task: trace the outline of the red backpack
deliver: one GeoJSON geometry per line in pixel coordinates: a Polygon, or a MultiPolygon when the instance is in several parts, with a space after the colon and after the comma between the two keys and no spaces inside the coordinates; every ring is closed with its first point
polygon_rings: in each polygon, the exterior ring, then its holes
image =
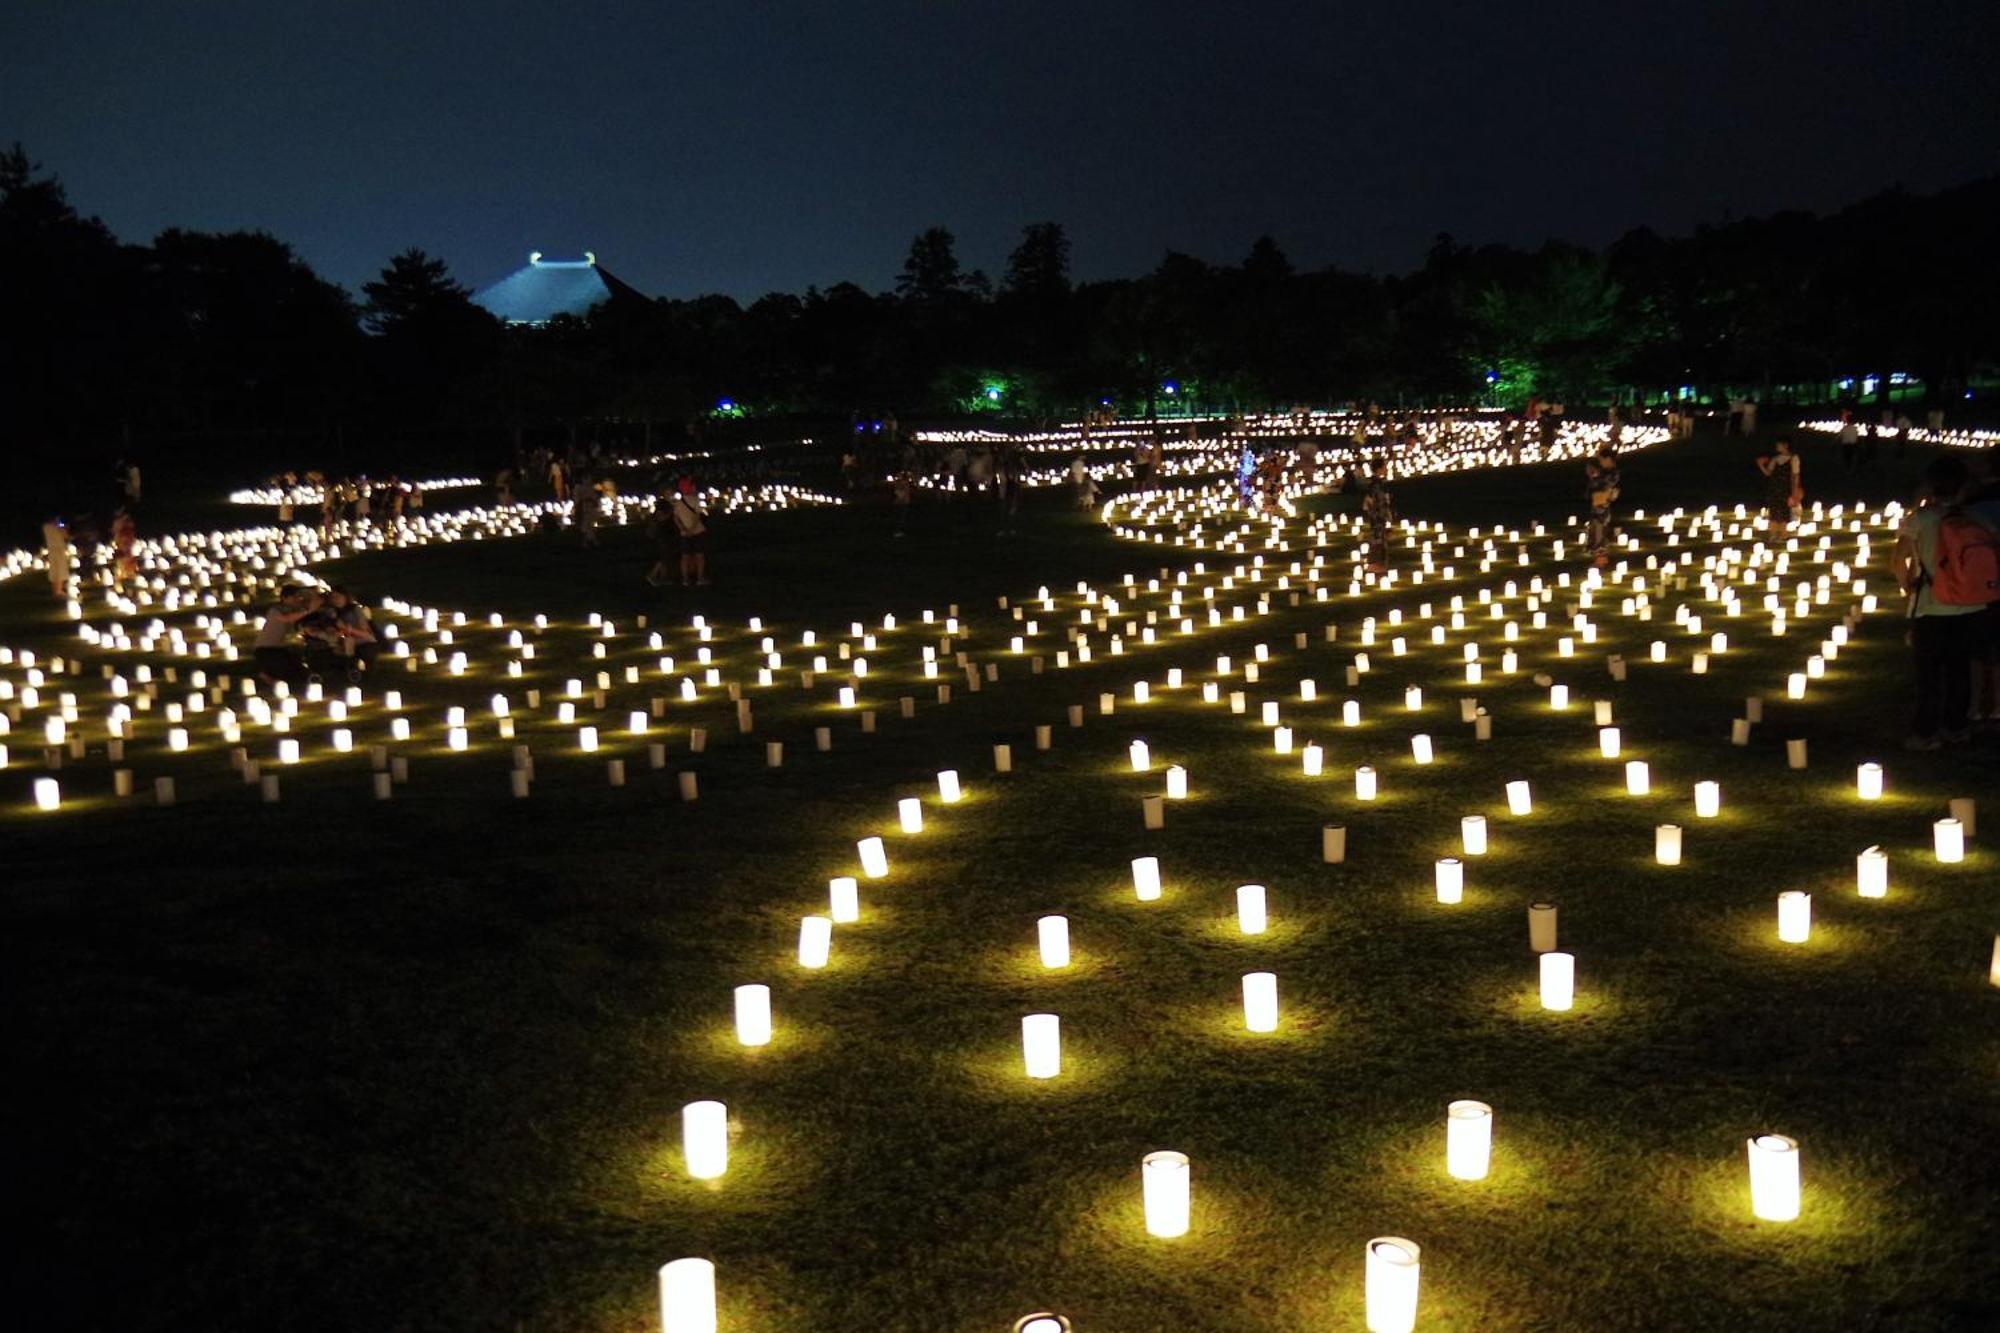
{"type": "Polygon", "coordinates": [[[1941,604],[1958,606],[1990,604],[2000,600],[2000,533],[1954,506],[1942,515],[1937,541],[1936,567],[1932,582],[1933,597],[1941,604]]]}

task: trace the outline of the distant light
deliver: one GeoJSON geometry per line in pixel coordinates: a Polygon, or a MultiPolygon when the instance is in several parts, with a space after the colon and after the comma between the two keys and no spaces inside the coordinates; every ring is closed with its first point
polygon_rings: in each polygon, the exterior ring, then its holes
{"type": "Polygon", "coordinates": [[[1485,376],[1485,380],[1489,385],[1498,383],[1501,377],[1497,371],[1489,370],[1485,376]]]}
{"type": "Polygon", "coordinates": [[[1177,393],[1179,386],[1174,382],[1169,381],[1163,384],[1162,388],[1165,393],[1171,395],[1177,393]]]}
{"type": "Polygon", "coordinates": [[[537,265],[541,262],[542,256],[542,252],[538,251],[531,251],[529,258],[530,265],[537,265]]]}

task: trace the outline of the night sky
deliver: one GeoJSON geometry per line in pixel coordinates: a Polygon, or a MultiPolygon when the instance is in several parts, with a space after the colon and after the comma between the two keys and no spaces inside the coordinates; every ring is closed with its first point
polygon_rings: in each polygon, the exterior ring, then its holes
{"type": "Polygon", "coordinates": [[[1599,244],[1642,222],[1664,231],[1787,207],[1831,209],[1892,184],[1932,191],[2000,168],[1995,3],[1421,4],[947,3],[460,4],[275,1],[200,4],[11,0],[0,6],[0,131],[63,177],[77,206],[137,242],[168,226],[268,229],[327,276],[355,288],[399,248],[423,246],[474,287],[501,277],[536,247],[555,257],[593,248],[605,266],[647,292],[681,297],[717,290],[743,298],[848,279],[886,289],[914,232],[940,222],[958,234],[960,259],[997,276],[1023,222],[1063,221],[1082,279],[1139,274],[1170,248],[1233,263],[1267,230],[1298,264],[1396,272],[1418,264],[1434,233],[1531,245],[1550,235],[1599,244]]]}

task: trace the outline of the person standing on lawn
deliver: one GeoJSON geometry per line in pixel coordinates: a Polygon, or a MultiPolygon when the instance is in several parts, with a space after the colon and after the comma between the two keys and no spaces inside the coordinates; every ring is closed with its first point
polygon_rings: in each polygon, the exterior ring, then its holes
{"type": "Polygon", "coordinates": [[[1780,436],[1774,443],[1774,454],[1757,457],[1756,465],[1766,478],[1766,508],[1770,531],[1774,538],[1783,536],[1789,528],[1794,510],[1803,500],[1802,471],[1800,459],[1793,451],[1789,437],[1780,436]]]}
{"type": "Polygon", "coordinates": [[[708,532],[705,512],[698,505],[694,480],[690,475],[680,479],[670,510],[679,543],[682,586],[706,586],[710,583],[705,566],[708,532]]]}
{"type": "Polygon", "coordinates": [[[1586,485],[1590,514],[1588,529],[1588,543],[1593,565],[1603,568],[1608,562],[1608,549],[1613,507],[1620,496],[1620,477],[1615,450],[1609,445],[1601,446],[1586,463],[1586,485]]]}
{"type": "Polygon", "coordinates": [[[1917,701],[1905,749],[1934,750],[1969,739],[1969,709],[1977,633],[1991,601],[1981,589],[1963,589],[1959,570],[1982,537],[1989,573],[1994,558],[1993,533],[1963,511],[1959,503],[1970,481],[1964,460],[1948,454],[1932,460],[1923,473],[1928,495],[1905,516],[1898,532],[1892,568],[1908,601],[1909,625],[1907,640],[1912,648],[1917,701]]]}

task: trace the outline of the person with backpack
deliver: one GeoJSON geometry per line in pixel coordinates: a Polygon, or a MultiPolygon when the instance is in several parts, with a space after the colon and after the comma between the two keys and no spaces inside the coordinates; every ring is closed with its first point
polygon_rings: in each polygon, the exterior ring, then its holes
{"type": "Polygon", "coordinates": [[[1928,497],[1905,516],[1899,529],[1893,565],[1899,585],[1908,598],[1917,701],[1906,749],[1924,751],[1969,740],[1971,674],[1982,616],[2000,595],[2000,547],[1993,532],[1959,504],[1969,483],[1969,471],[1961,458],[1945,455],[1932,460],[1923,473],[1928,497]]]}
{"type": "Polygon", "coordinates": [[[697,503],[695,482],[691,476],[682,476],[669,510],[678,537],[682,586],[709,585],[705,567],[708,530],[706,524],[707,515],[697,503]]]}

